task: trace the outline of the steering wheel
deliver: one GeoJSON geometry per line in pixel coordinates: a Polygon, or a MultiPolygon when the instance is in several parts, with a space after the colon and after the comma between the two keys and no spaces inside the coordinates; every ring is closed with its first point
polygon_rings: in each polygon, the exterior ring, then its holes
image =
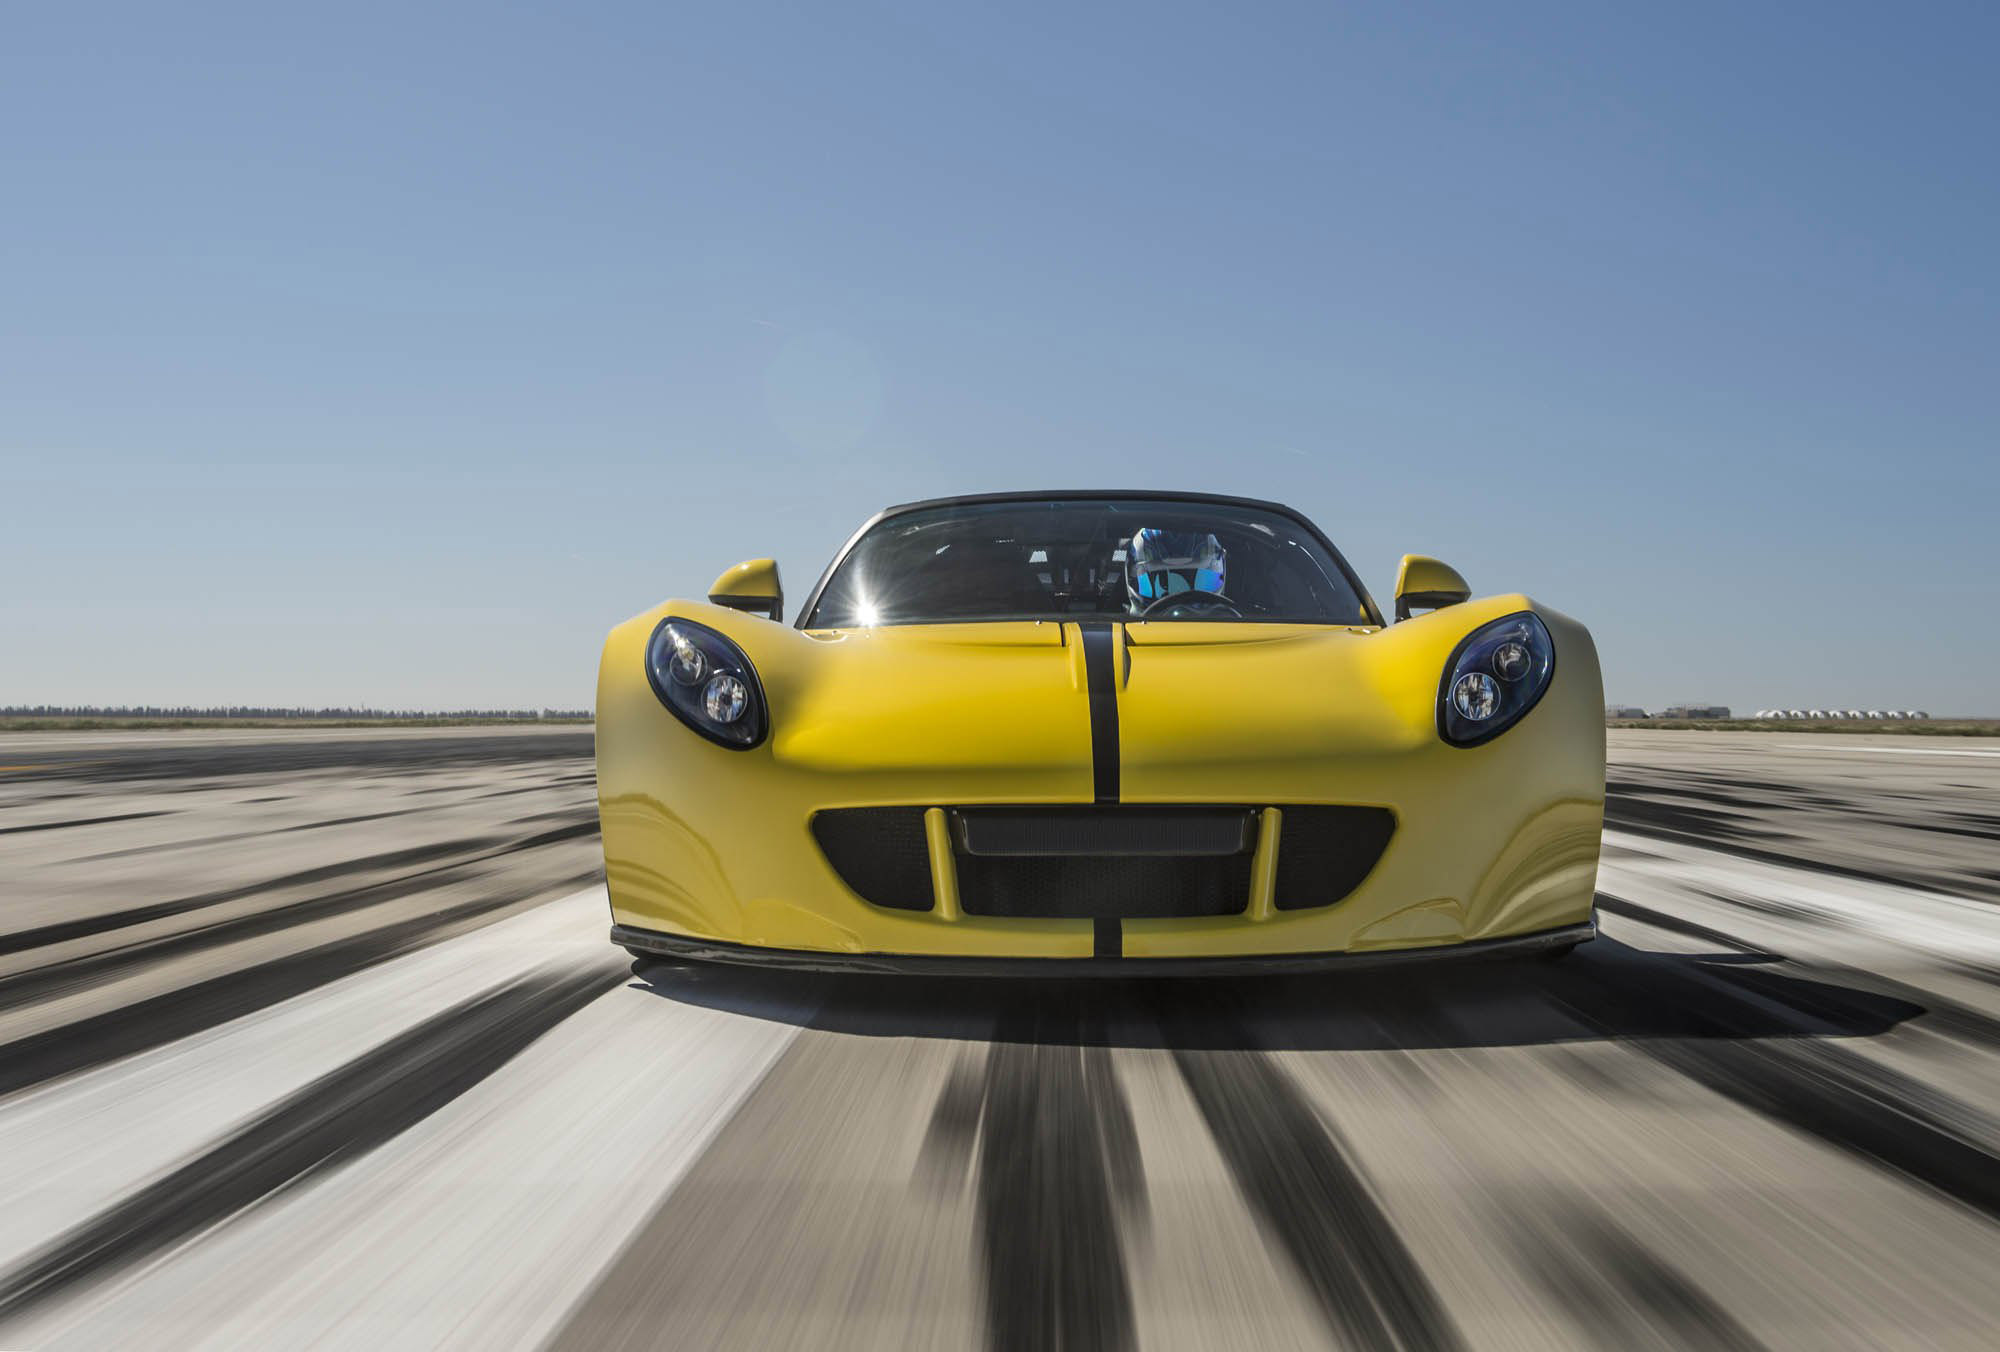
{"type": "Polygon", "coordinates": [[[1242,613],[1234,603],[1221,593],[1191,590],[1159,596],[1141,610],[1142,618],[1176,618],[1184,614],[1203,614],[1218,618],[1242,618],[1242,613]]]}

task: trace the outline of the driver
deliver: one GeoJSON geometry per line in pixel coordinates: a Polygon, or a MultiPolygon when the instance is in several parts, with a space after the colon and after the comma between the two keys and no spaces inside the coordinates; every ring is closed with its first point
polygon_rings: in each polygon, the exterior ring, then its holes
{"type": "Polygon", "coordinates": [[[1129,544],[1126,577],[1131,611],[1141,613],[1164,597],[1189,591],[1222,594],[1226,578],[1226,552],[1212,533],[1175,532],[1156,528],[1142,528],[1134,533],[1129,544]]]}

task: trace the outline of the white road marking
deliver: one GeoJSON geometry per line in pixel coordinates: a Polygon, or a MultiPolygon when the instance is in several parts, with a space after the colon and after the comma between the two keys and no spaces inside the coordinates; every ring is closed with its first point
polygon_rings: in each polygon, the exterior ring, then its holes
{"type": "Polygon", "coordinates": [[[599,887],[583,890],[503,921],[375,967],[190,1037],[28,1092],[7,1103],[0,1115],[0,1214],[0,1265],[12,1261],[282,1097],[436,1013],[561,955],[610,958],[608,902],[599,887]]]}
{"type": "Polygon", "coordinates": [[[1791,909],[1802,920],[1869,932],[1874,938],[1951,959],[2000,961],[2000,909],[1986,903],[1923,889],[1823,873],[1757,860],[1698,846],[1609,830],[1604,833],[1605,854],[1600,866],[1600,887],[1616,895],[1629,878],[1657,881],[1663,878],[1726,898],[1738,898],[1754,907],[1791,909]]]}
{"type": "MultiPolygon", "coordinates": [[[[754,1019],[676,1002],[634,982],[608,993],[562,1024],[485,1082],[392,1142],[317,1183],[275,1197],[135,1273],[80,1292],[5,1329],[0,1344],[92,1348],[134,1344],[264,1347],[530,1346],[546,1336],[702,1150],[811,1014],[809,1006],[754,1019]]],[[[533,956],[584,944],[607,962],[602,888],[538,908],[511,938],[546,937],[533,956]]],[[[400,996],[443,1007],[487,983],[463,978],[467,949],[491,959],[496,946],[473,934],[420,956],[450,963],[399,962],[400,996]]],[[[181,1154],[229,1124],[212,1114],[175,1132],[181,1154]]],[[[277,1037],[272,1046],[296,1048],[304,1029],[276,1033],[262,1016],[233,1041],[277,1037]]],[[[369,1046],[434,1009],[407,1008],[369,1028],[369,1046]]],[[[107,1139],[92,1141],[86,1158],[63,1161],[76,1176],[105,1161],[107,1139]]],[[[267,1074],[258,1087],[268,1100],[292,1087],[267,1074]]],[[[367,1017],[367,1003],[349,999],[339,1003],[344,1015],[367,1017]]],[[[37,1210],[40,1240],[50,1237],[52,1207],[37,1210]]],[[[123,1192],[135,1170],[122,1168],[120,1183],[92,1194],[123,1192]]],[[[313,1074],[345,1058],[328,1053],[313,1074]]],[[[514,974],[496,963],[495,982],[514,974]]],[[[127,1129],[135,1117],[112,1114],[127,1129]]]]}
{"type": "Polygon", "coordinates": [[[120,1285],[84,1295],[73,1321],[58,1316],[23,1330],[40,1347],[90,1349],[144,1342],[242,1348],[532,1347],[546,1338],[703,1150],[799,1030],[793,1023],[757,1020],[674,1003],[641,987],[609,992],[465,1097],[328,1180],[251,1212],[120,1285]]]}
{"type": "Polygon", "coordinates": [[[1876,744],[1846,745],[1794,745],[1785,749],[1792,750],[1839,754],[1878,754],[1924,756],[1973,757],[2000,758],[2000,749],[1976,748],[1942,748],[1887,746],[1876,744]]]}

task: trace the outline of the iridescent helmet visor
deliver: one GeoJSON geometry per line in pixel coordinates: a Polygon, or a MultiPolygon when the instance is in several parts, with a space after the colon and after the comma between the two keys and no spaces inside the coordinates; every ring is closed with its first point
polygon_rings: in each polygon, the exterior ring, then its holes
{"type": "Polygon", "coordinates": [[[1226,553],[1213,534],[1169,531],[1146,527],[1134,533],[1128,550],[1128,575],[1134,596],[1147,603],[1163,596],[1189,591],[1223,593],[1226,581],[1226,553]]]}

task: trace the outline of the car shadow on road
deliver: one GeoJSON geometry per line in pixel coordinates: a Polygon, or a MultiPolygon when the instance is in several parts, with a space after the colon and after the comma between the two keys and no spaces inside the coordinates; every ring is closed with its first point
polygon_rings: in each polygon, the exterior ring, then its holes
{"type": "Polygon", "coordinates": [[[1463,960],[1343,973],[1205,978],[956,978],[807,973],[666,960],[634,962],[634,986],[673,1001],[857,1036],[1206,1050],[1364,1050],[1516,1046],[1603,1040],[1837,1038],[1874,1036],[1927,1011],[1909,1001],[1781,969],[1783,959],[1750,952],[1679,953],[1647,950],[1601,936],[1561,961],[1463,960]]]}
{"type": "MultiPolygon", "coordinates": [[[[1682,935],[1707,951],[1661,952],[1602,937],[1560,961],[1463,961],[1317,975],[1222,979],[947,979],[815,974],[666,962],[636,963],[634,985],[668,1000],[857,1037],[950,1039],[962,1043],[932,1103],[911,1184],[935,1197],[972,1196],[989,1347],[1082,1346],[1127,1350],[1139,1342],[1129,1257],[1149,1228],[1150,1192],[1125,1075],[1107,1048],[1164,1048],[1219,1158],[1272,1251],[1291,1269],[1336,1344],[1455,1350],[1466,1340],[1435,1282],[1383,1203],[1327,1083],[1354,1083],[1276,1052],[1395,1051],[1591,1043],[1630,1049],[1637,1058],[1581,1057],[1567,1051],[1547,1061],[1593,1096],[1675,1094],[1639,1063],[1866,1163],[1921,1182],[1989,1215],[2000,1216],[2000,1187],[1991,1152],[1961,1131],[1966,1107],[1840,1041],[1881,1034],[1928,1012],[1922,1005],[1858,987],[1721,935],[1682,935]]],[[[1755,1346],[1711,1303],[1685,1295],[1686,1281],[1660,1263],[1638,1263],[1645,1291],[1672,1291],[1674,1319],[1699,1324],[1705,1346],[1755,1346]]],[[[1483,1072],[1454,1059],[1395,1057],[1376,1062],[1373,1084],[1401,1081],[1413,1104],[1438,1091],[1440,1075],[1519,1074],[1518,1057],[1483,1072]]]]}

